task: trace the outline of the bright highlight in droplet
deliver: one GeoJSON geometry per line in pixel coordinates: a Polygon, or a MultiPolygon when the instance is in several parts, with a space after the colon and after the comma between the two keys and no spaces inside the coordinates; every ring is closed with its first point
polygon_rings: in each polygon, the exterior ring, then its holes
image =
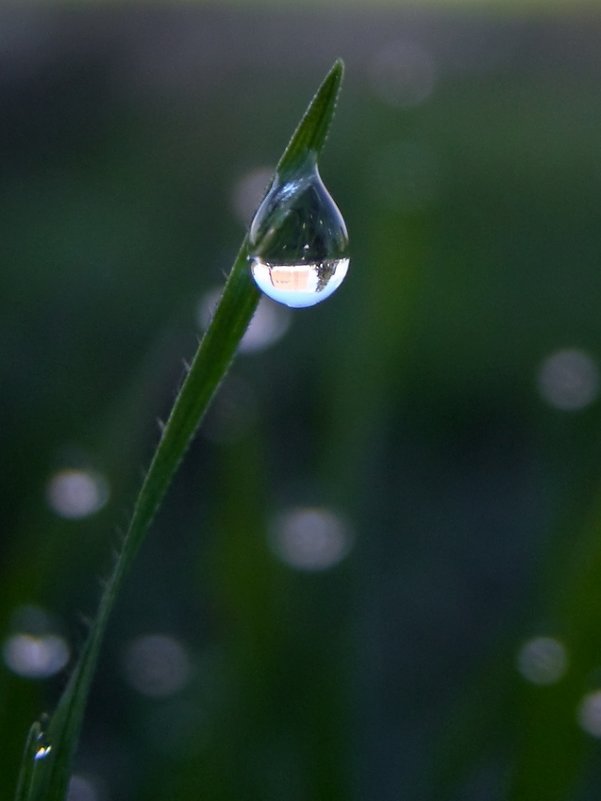
{"type": "Polygon", "coordinates": [[[538,685],[550,685],[555,683],[563,677],[567,669],[568,661],[566,650],[563,644],[554,638],[546,637],[536,637],[526,642],[520,649],[517,656],[517,666],[519,671],[526,680],[538,685]]]}
{"type": "Polygon", "coordinates": [[[587,733],[596,738],[601,738],[601,690],[597,690],[584,696],[577,711],[577,717],[580,727],[587,733]]]}
{"type": "Polygon", "coordinates": [[[81,519],[89,516],[100,510],[107,502],[109,495],[108,483],[102,475],[96,472],[79,469],[66,469],[56,473],[50,480],[46,489],[47,502],[53,511],[60,516],[69,519],[81,519]]]}
{"type": "Polygon", "coordinates": [[[260,289],[274,300],[293,308],[302,308],[312,306],[328,297],[339,287],[347,273],[350,259],[343,259],[293,265],[271,264],[260,259],[254,259],[251,266],[253,276],[260,289]]]}
{"type": "Polygon", "coordinates": [[[37,750],[34,757],[35,761],[45,759],[49,755],[52,750],[52,746],[49,745],[45,746],[40,746],[37,750]]]}
{"type": "Polygon", "coordinates": [[[543,362],[538,373],[538,389],[543,400],[553,407],[563,411],[576,411],[586,407],[596,400],[599,394],[600,384],[599,368],[590,355],[580,349],[563,349],[549,355],[543,362]]]}
{"type": "Polygon", "coordinates": [[[164,697],[172,695],[184,687],[190,676],[191,668],[187,651],[181,643],[172,637],[160,634],[140,636],[132,641],[127,648],[124,655],[124,664],[125,674],[132,687],[142,694],[154,697],[164,697]]]}
{"type": "Polygon", "coordinates": [[[348,524],[338,515],[328,509],[307,507],[291,509],[277,518],[270,532],[270,544],[273,551],[283,562],[296,569],[308,571],[316,571],[325,570],[338,564],[349,552],[352,546],[352,535],[348,524]]]}
{"type": "Polygon", "coordinates": [[[39,679],[46,678],[60,672],[68,663],[70,656],[70,650],[65,640],[56,634],[34,635],[27,633],[19,633],[11,636],[6,640],[3,646],[3,658],[8,668],[18,675],[28,678],[39,679]]]}

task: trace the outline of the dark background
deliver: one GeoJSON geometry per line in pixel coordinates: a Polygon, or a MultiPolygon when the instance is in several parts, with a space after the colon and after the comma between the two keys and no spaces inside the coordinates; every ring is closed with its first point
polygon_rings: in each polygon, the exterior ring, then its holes
{"type": "Polygon", "coordinates": [[[349,223],[352,259],[348,279],[324,305],[275,318],[286,334],[261,350],[241,353],[180,472],[117,605],[90,702],[69,801],[281,801],[505,801],[593,801],[601,788],[601,463],[599,383],[601,348],[600,18],[591,10],[379,9],[303,9],[109,5],[11,7],[0,10],[0,443],[2,458],[0,493],[0,798],[11,798],[22,744],[32,719],[54,704],[82,639],[149,457],[199,334],[198,307],[222,283],[244,232],[248,184],[262,189],[310,97],[337,56],[345,58],[347,77],[320,171],[349,223]]]}

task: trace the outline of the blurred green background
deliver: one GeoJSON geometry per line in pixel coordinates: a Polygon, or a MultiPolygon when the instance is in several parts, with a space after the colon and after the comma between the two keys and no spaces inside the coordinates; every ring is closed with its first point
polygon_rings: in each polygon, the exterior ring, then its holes
{"type": "Polygon", "coordinates": [[[350,275],[331,301],[304,311],[264,306],[186,460],[135,566],[111,625],[88,711],[68,801],[323,801],[593,801],[601,790],[601,385],[601,157],[601,16],[568,2],[551,8],[418,7],[201,5],[4,6],[0,11],[0,343],[0,537],[0,798],[11,799],[26,728],[42,710],[51,710],[83,638],[142,476],[183,373],[270,172],[314,90],[336,56],[346,60],[348,76],[320,171],[348,221],[352,246],[350,275]]]}

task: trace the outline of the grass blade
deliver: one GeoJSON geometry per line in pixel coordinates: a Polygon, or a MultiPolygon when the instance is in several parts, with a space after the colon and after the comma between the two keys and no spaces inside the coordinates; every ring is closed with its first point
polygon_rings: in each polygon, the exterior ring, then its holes
{"type": "MultiPolygon", "coordinates": [[[[228,370],[239,343],[257,306],[259,294],[248,269],[248,242],[245,238],[233,265],[213,319],[199,346],[187,376],[178,394],[138,496],[122,548],[102,595],[98,612],[75,668],[48,725],[34,723],[26,743],[15,801],[64,801],[87,700],[106,626],[124,578],[144,539],[177,469],[216,391],[228,370]],[[44,743],[43,751],[39,753],[40,743],[44,743]]],[[[323,148],[334,112],[343,72],[342,62],[337,60],[316,93],[278,164],[279,175],[286,175],[309,157],[315,157],[323,148]]]]}
{"type": "Polygon", "coordinates": [[[276,171],[283,180],[306,161],[307,157],[312,154],[316,156],[320,153],[325,143],[334,114],[344,72],[344,66],[342,60],[338,58],[322,83],[308,107],[276,167],[276,171]]]}
{"type": "Polygon", "coordinates": [[[41,723],[36,721],[30,728],[25,745],[22,765],[15,797],[15,801],[26,801],[33,796],[31,794],[34,786],[36,773],[38,767],[40,763],[37,757],[41,747],[43,749],[42,741],[43,733],[41,723]]]}

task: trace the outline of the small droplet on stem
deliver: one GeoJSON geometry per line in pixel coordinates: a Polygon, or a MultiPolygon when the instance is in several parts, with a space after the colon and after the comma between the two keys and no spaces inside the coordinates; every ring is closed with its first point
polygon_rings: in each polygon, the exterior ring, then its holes
{"type": "Polygon", "coordinates": [[[35,761],[46,758],[52,749],[52,745],[47,745],[43,746],[40,746],[37,750],[34,757],[35,761]]]}

